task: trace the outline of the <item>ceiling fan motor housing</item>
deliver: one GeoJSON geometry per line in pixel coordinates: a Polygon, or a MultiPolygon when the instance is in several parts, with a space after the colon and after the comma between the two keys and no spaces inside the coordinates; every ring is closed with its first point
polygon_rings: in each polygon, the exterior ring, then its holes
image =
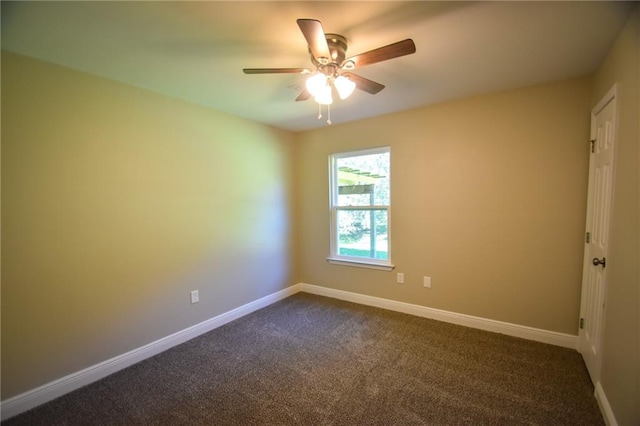
{"type": "Polygon", "coordinates": [[[328,76],[333,76],[341,67],[346,57],[347,45],[347,39],[341,35],[328,33],[325,36],[329,49],[331,58],[318,58],[316,59],[310,49],[309,50],[312,63],[323,73],[328,76]]]}

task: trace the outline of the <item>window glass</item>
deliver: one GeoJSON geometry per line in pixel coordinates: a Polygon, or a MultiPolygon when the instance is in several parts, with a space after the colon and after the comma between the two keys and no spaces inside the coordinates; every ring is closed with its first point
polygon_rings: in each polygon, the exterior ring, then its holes
{"type": "Polygon", "coordinates": [[[388,260],[388,241],[387,226],[388,220],[386,208],[385,210],[337,210],[338,232],[338,254],[341,256],[349,256],[384,260],[388,260]]]}
{"type": "Polygon", "coordinates": [[[352,152],[334,154],[330,156],[330,200],[332,227],[330,260],[337,260],[378,265],[390,265],[390,231],[389,227],[390,197],[390,148],[384,147],[352,152]]]}
{"type": "Polygon", "coordinates": [[[336,163],[338,178],[338,187],[339,191],[338,204],[340,206],[389,205],[389,152],[340,158],[336,158],[336,163]]]}

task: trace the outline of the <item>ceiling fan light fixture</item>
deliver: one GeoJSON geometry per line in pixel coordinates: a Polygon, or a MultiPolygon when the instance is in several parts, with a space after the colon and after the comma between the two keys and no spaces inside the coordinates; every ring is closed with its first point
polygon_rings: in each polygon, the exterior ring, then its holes
{"type": "Polygon", "coordinates": [[[333,103],[333,100],[331,91],[331,87],[327,84],[325,84],[325,86],[320,89],[317,94],[314,95],[314,99],[318,104],[325,105],[329,105],[333,103]]]}
{"type": "Polygon", "coordinates": [[[347,77],[340,75],[335,79],[334,84],[339,95],[340,99],[344,100],[352,94],[356,86],[355,82],[351,81],[347,77]]]}
{"type": "Polygon", "coordinates": [[[324,87],[327,87],[327,77],[324,73],[317,72],[309,77],[306,81],[306,87],[309,92],[315,97],[319,95],[324,89],[324,87]]]}

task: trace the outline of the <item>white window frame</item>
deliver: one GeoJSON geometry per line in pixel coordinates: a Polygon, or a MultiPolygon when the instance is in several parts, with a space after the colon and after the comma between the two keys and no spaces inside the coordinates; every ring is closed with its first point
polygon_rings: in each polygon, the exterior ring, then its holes
{"type": "MultiPolygon", "coordinates": [[[[359,267],[388,271],[393,270],[395,266],[391,261],[391,205],[357,206],[338,206],[338,180],[337,159],[375,154],[385,153],[389,153],[389,161],[391,161],[391,150],[390,146],[380,147],[347,152],[334,153],[329,155],[329,197],[330,219],[330,254],[327,260],[330,263],[339,265],[359,267]],[[338,224],[337,215],[339,210],[347,211],[350,210],[385,210],[387,214],[387,233],[388,243],[386,260],[347,256],[340,255],[338,252],[338,224]]],[[[391,196],[391,188],[389,188],[390,193],[389,203],[391,196]]],[[[391,179],[389,183],[391,187],[391,179]]]]}

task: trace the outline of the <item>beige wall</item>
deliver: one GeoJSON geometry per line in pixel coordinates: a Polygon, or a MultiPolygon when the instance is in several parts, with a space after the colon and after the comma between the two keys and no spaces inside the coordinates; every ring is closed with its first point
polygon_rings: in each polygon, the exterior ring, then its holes
{"type": "Polygon", "coordinates": [[[307,283],[564,333],[577,334],[580,298],[588,164],[590,78],[581,78],[448,103],[299,134],[297,169],[300,233],[300,279],[307,283]],[[395,271],[388,272],[328,264],[329,232],[327,157],[330,153],[384,145],[391,145],[392,255],[395,271]],[[432,289],[422,288],[422,278],[432,276],[432,289]],[[405,273],[405,284],[396,284],[396,271],[405,273]]]}
{"type": "Polygon", "coordinates": [[[299,281],[564,333],[577,334],[585,215],[590,107],[617,81],[620,85],[620,139],[602,382],[619,424],[638,424],[639,307],[640,167],[638,93],[639,14],[638,9],[594,79],[581,78],[468,99],[294,135],[121,84],[4,52],[2,61],[2,400],[168,335],[299,281]],[[392,256],[397,270],[386,272],[328,264],[327,154],[382,145],[392,146],[392,256]],[[189,305],[189,290],[200,289],[200,304],[189,305]],[[422,275],[433,276],[433,289],[421,287],[422,275]],[[395,284],[395,272],[405,272],[405,284],[395,284]]]}
{"type": "Polygon", "coordinates": [[[617,110],[618,114],[616,165],[611,243],[607,260],[607,301],[603,347],[603,362],[601,374],[601,383],[619,425],[640,425],[640,213],[640,14],[640,5],[632,16],[602,65],[596,74],[591,105],[595,105],[614,84],[618,84],[617,110]]]}
{"type": "Polygon", "coordinates": [[[126,352],[296,283],[291,215],[293,138],[291,134],[114,82],[3,51],[2,64],[2,400],[126,352]],[[201,302],[191,306],[188,293],[198,288],[201,302]]]}

